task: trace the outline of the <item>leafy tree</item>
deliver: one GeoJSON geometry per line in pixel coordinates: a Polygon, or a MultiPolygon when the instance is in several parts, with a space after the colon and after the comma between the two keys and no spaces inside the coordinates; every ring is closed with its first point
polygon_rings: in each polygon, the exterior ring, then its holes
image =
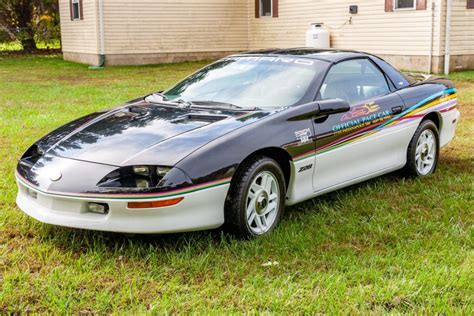
{"type": "Polygon", "coordinates": [[[0,0],[0,29],[8,34],[12,40],[18,40],[26,51],[31,51],[37,49],[35,38],[44,40],[45,34],[47,39],[57,35],[59,27],[59,22],[58,5],[57,0],[0,0]]]}

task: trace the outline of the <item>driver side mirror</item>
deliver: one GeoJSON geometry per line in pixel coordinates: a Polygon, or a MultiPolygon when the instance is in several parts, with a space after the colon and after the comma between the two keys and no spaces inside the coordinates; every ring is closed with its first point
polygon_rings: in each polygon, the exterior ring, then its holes
{"type": "Polygon", "coordinates": [[[327,99],[329,100],[315,101],[309,103],[294,107],[289,111],[287,119],[293,121],[298,120],[302,120],[307,119],[313,117],[319,117],[326,116],[332,114],[341,113],[349,111],[350,107],[349,103],[343,100],[339,99],[327,99]]]}
{"type": "Polygon", "coordinates": [[[350,110],[350,106],[348,102],[340,99],[329,99],[327,100],[323,100],[318,102],[319,108],[319,115],[323,116],[324,115],[328,115],[346,112],[350,110]]]}

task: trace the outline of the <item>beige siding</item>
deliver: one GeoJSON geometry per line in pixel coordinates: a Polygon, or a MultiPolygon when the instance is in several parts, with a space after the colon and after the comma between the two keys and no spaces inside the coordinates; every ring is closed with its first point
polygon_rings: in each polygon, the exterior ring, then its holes
{"type": "MultiPolygon", "coordinates": [[[[305,45],[305,33],[311,22],[323,22],[331,33],[331,47],[366,51],[378,54],[407,55],[428,55],[430,48],[430,29],[432,12],[428,10],[415,10],[388,12],[384,12],[384,0],[342,0],[338,1],[330,0],[280,0],[279,12],[280,18],[251,18],[251,33],[250,48],[271,47],[292,47],[305,45]],[[349,14],[349,5],[359,5],[359,13],[355,15],[349,14]],[[352,23],[347,22],[352,15],[352,23]]],[[[440,37],[438,33],[440,20],[439,6],[435,6],[434,23],[434,36],[433,51],[436,52],[440,37]]]]}
{"type": "Polygon", "coordinates": [[[83,12],[84,20],[79,20],[71,21],[70,8],[69,0],[59,0],[62,47],[63,52],[75,53],[94,54],[98,54],[98,29],[97,6],[97,0],[83,0],[83,12]]]}
{"type": "Polygon", "coordinates": [[[130,53],[139,54],[185,52],[209,52],[246,50],[248,46],[248,11],[247,0],[147,0],[130,1],[126,0],[104,0],[105,48],[106,54],[125,54],[130,53]]]}
{"type": "MultiPolygon", "coordinates": [[[[453,0],[451,23],[451,30],[450,51],[451,55],[450,60],[450,70],[452,71],[466,69],[474,69],[474,9],[467,9],[467,0],[453,0]]],[[[446,19],[446,4],[447,0],[443,0],[440,4],[441,9],[440,28],[440,40],[439,50],[436,54],[440,56],[439,60],[440,64],[439,69],[441,72],[444,68],[445,41],[446,19]]]]}
{"type": "MultiPolygon", "coordinates": [[[[384,0],[279,0],[279,18],[265,17],[255,19],[254,14],[254,0],[102,0],[104,4],[105,53],[109,64],[171,62],[189,59],[200,59],[248,49],[299,47],[305,45],[305,33],[313,22],[323,22],[331,34],[331,46],[335,48],[359,50],[381,55],[401,68],[425,71],[429,69],[429,54],[432,53],[432,70],[439,71],[442,67],[445,50],[446,0],[428,0],[427,10],[404,10],[386,13],[384,0]],[[353,16],[349,12],[349,5],[359,5],[359,13],[353,16]],[[430,9],[434,2],[434,11],[430,9]]],[[[99,0],[84,0],[84,20],[70,21],[69,0],[60,0],[60,7],[63,49],[66,58],[82,62],[97,63],[99,50],[98,13],[99,0]]],[[[451,51],[453,69],[471,67],[474,60],[474,9],[466,9],[466,0],[453,0],[451,51]]]]}
{"type": "Polygon", "coordinates": [[[451,33],[451,55],[463,55],[474,54],[474,9],[467,9],[466,0],[453,0],[452,14],[451,33]]]}
{"type": "MultiPolygon", "coordinates": [[[[452,55],[467,55],[474,54],[474,9],[467,9],[467,0],[453,0],[451,23],[451,39],[450,43],[452,55]]],[[[446,6],[446,0],[443,0],[441,6],[442,6],[441,21],[440,29],[442,40],[440,47],[440,55],[444,55],[445,49],[446,6]]]]}

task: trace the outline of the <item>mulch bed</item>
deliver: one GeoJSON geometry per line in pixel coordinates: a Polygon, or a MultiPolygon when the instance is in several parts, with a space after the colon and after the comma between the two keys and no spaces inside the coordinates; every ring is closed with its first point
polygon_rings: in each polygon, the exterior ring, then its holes
{"type": "Polygon", "coordinates": [[[60,54],[62,53],[61,49],[36,49],[38,50],[30,51],[0,51],[0,56],[23,56],[28,55],[32,56],[51,55],[60,54]]]}

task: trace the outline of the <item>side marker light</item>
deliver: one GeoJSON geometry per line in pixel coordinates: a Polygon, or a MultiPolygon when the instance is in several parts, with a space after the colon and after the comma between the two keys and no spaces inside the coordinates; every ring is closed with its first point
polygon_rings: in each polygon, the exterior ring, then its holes
{"type": "Polygon", "coordinates": [[[181,197],[180,198],[176,198],[158,201],[135,202],[128,202],[128,208],[133,209],[137,209],[156,208],[170,206],[172,206],[178,204],[185,198],[181,197]]]}

